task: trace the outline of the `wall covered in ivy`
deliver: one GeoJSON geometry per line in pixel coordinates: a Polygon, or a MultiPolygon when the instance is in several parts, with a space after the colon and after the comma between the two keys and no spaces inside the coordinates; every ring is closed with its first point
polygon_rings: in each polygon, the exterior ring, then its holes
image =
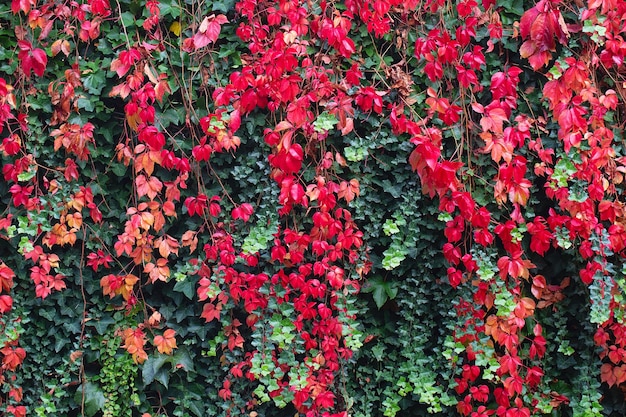
{"type": "Polygon", "coordinates": [[[618,416],[626,414],[626,325],[624,318],[626,223],[623,185],[626,162],[623,134],[626,84],[626,2],[618,0],[462,1],[424,0],[273,1],[259,0],[14,0],[0,4],[0,328],[0,416],[325,416],[618,416]]]}

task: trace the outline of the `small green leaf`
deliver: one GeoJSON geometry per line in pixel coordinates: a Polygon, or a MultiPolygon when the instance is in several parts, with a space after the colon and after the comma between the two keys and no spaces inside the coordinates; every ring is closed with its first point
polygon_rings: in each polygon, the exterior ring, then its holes
{"type": "Polygon", "coordinates": [[[36,174],[36,169],[29,169],[23,172],[22,172],[17,176],[19,181],[25,182],[28,181],[33,178],[36,174]]]}
{"type": "Polygon", "coordinates": [[[313,123],[315,131],[319,133],[323,133],[327,131],[332,129],[338,121],[334,115],[327,112],[322,112],[313,123]]]}
{"type": "Polygon", "coordinates": [[[399,233],[400,231],[397,224],[392,220],[391,219],[387,219],[383,225],[383,231],[385,235],[390,236],[393,234],[399,233]]]}

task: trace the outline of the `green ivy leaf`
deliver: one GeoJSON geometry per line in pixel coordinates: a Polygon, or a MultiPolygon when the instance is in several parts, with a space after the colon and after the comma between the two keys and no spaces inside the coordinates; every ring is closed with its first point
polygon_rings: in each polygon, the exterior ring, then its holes
{"type": "Polygon", "coordinates": [[[106,402],[106,400],[103,392],[98,385],[88,382],[87,383],[78,387],[74,397],[75,401],[79,404],[83,403],[83,392],[84,394],[84,412],[86,417],[92,417],[102,410],[106,402]]]}
{"type": "Polygon", "coordinates": [[[174,291],[182,292],[189,300],[193,300],[195,293],[195,283],[187,277],[184,279],[178,280],[174,286],[174,291]]]}
{"type": "Polygon", "coordinates": [[[171,357],[166,355],[160,354],[155,354],[149,356],[147,360],[143,364],[141,370],[143,383],[146,386],[156,380],[162,383],[167,388],[168,377],[163,375],[163,365],[171,361],[171,357]]]}
{"type": "Polygon", "coordinates": [[[194,372],[194,361],[188,349],[184,347],[179,347],[175,352],[171,358],[171,362],[174,370],[181,366],[187,372],[194,372]]]}
{"type": "Polygon", "coordinates": [[[368,293],[372,293],[372,296],[379,310],[383,306],[388,300],[393,299],[397,296],[398,291],[398,287],[380,277],[375,277],[377,278],[370,279],[364,287],[362,292],[368,293]]]}

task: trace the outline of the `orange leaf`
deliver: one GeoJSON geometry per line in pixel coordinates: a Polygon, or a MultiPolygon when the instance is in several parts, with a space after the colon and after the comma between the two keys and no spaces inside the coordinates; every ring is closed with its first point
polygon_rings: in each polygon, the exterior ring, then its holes
{"type": "Polygon", "coordinates": [[[348,202],[352,201],[356,197],[354,196],[359,196],[360,192],[360,186],[358,180],[353,179],[349,181],[351,182],[341,181],[339,189],[338,194],[337,194],[339,198],[344,198],[348,202]]]}
{"type": "Polygon", "coordinates": [[[171,253],[178,255],[178,251],[179,245],[178,241],[172,237],[168,235],[164,235],[155,241],[155,246],[158,247],[160,255],[164,258],[168,258],[171,253]]]}
{"type": "Polygon", "coordinates": [[[134,285],[139,281],[138,277],[132,274],[129,274],[124,277],[124,285],[120,288],[120,292],[125,301],[129,300],[133,292],[134,285]]]}
{"type": "Polygon", "coordinates": [[[239,137],[232,134],[231,132],[227,131],[220,130],[217,135],[216,140],[217,138],[217,149],[232,150],[236,150],[239,145],[240,145],[241,141],[239,137]]]}
{"type": "Polygon", "coordinates": [[[149,188],[146,177],[143,175],[139,175],[135,180],[137,190],[139,197],[146,195],[148,192],[149,188]]]}
{"type": "Polygon", "coordinates": [[[158,259],[156,264],[151,262],[146,264],[144,268],[144,272],[148,274],[152,283],[159,281],[167,282],[170,275],[170,271],[167,265],[167,260],[163,258],[158,259]]]}
{"type": "Polygon", "coordinates": [[[135,181],[139,198],[146,195],[152,200],[156,197],[161,190],[163,186],[162,182],[158,178],[151,176],[147,178],[143,175],[138,175],[135,181]]]}
{"type": "Polygon", "coordinates": [[[480,124],[484,132],[485,131],[491,131],[495,133],[503,133],[503,123],[508,120],[507,114],[502,108],[498,107],[493,108],[488,110],[487,115],[482,117],[480,121],[480,124]]]}
{"type": "Polygon", "coordinates": [[[135,169],[138,173],[143,169],[149,177],[151,176],[154,170],[155,164],[162,164],[163,160],[161,152],[153,150],[146,152],[146,146],[142,144],[135,147],[136,160],[135,161],[135,169]]]}
{"type": "Polygon", "coordinates": [[[175,204],[171,201],[167,201],[162,205],[163,212],[166,216],[171,217],[177,217],[175,206],[175,204]]]}
{"type": "MultiPolygon", "coordinates": [[[[155,95],[157,100],[161,103],[166,92],[167,93],[171,93],[171,90],[167,80],[165,79],[161,79],[156,85],[154,89],[155,91],[155,95]]],[[[163,74],[162,73],[160,78],[161,78],[165,75],[163,74]]]]}
{"type": "Polygon", "coordinates": [[[520,183],[512,184],[509,188],[508,199],[513,203],[521,204],[521,206],[525,206],[527,202],[530,195],[530,189],[532,185],[528,179],[525,178],[518,182],[520,183]]]}
{"type": "Polygon", "coordinates": [[[122,348],[126,349],[132,356],[134,363],[143,363],[147,359],[147,355],[144,349],[145,341],[145,335],[143,331],[139,328],[135,329],[129,328],[124,331],[122,336],[124,340],[124,345],[123,343],[122,348]]]}
{"type": "Polygon", "coordinates": [[[165,219],[161,210],[156,210],[154,211],[153,212],[154,218],[154,222],[153,226],[154,230],[158,232],[162,229],[165,224],[165,219]]]}
{"type": "Polygon", "coordinates": [[[192,253],[196,250],[198,242],[197,233],[193,231],[189,230],[184,233],[182,237],[182,246],[185,247],[189,247],[190,249],[190,253],[192,253]]]}
{"type": "Polygon", "coordinates": [[[70,52],[70,43],[65,39],[56,39],[51,46],[51,52],[53,57],[57,55],[59,52],[63,52],[63,53],[66,57],[69,56],[70,52]]]}
{"type": "Polygon", "coordinates": [[[622,365],[613,369],[613,373],[615,376],[617,385],[621,384],[626,381],[626,365],[622,365]]]}
{"type": "Polygon", "coordinates": [[[68,225],[69,226],[74,229],[79,229],[82,225],[82,214],[79,212],[77,212],[71,215],[68,214],[66,217],[66,221],[68,225]]]}
{"type": "Polygon", "coordinates": [[[340,166],[345,167],[347,166],[347,163],[344,157],[338,152],[336,152],[335,155],[335,160],[340,166]]]}
{"type": "Polygon", "coordinates": [[[148,322],[151,327],[153,327],[157,325],[161,322],[162,318],[162,316],[160,312],[156,311],[154,311],[150,317],[149,316],[148,322]]]}
{"type": "Polygon", "coordinates": [[[528,311],[532,311],[534,310],[536,306],[535,301],[528,297],[524,297],[520,300],[520,304],[524,307],[524,309],[528,311]]]}
{"type": "Polygon", "coordinates": [[[167,355],[171,354],[173,349],[177,348],[175,337],[176,332],[171,329],[167,329],[162,336],[160,335],[155,336],[154,340],[154,344],[159,352],[167,355]]]}
{"type": "Polygon", "coordinates": [[[542,295],[545,289],[546,289],[547,283],[544,276],[540,275],[535,275],[537,276],[533,277],[533,281],[531,291],[535,298],[540,299],[542,298],[542,295]]]}

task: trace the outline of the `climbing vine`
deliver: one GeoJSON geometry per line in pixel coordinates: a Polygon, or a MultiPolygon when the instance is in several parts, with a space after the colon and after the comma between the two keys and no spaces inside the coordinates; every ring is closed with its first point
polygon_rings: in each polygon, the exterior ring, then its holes
{"type": "Polygon", "coordinates": [[[597,415],[623,412],[626,363],[624,321],[626,280],[622,260],[626,246],[623,182],[626,169],[622,136],[625,85],[623,36],[626,7],[620,0],[446,1],[351,0],[343,2],[284,0],[182,2],[175,0],[14,0],[0,7],[0,125],[2,160],[0,299],[1,412],[16,416],[77,411],[81,415],[276,415],[339,416],[401,413],[515,417],[555,413],[597,415]]]}

